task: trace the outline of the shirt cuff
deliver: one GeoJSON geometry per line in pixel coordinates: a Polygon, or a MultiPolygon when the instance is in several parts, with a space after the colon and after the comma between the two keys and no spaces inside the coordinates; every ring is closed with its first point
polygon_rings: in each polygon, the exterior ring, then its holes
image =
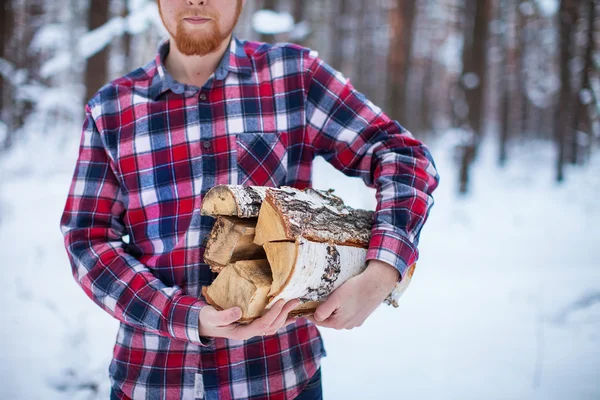
{"type": "Polygon", "coordinates": [[[395,267],[399,272],[399,283],[408,271],[408,266],[412,265],[418,259],[418,249],[410,242],[408,238],[397,230],[391,230],[379,228],[374,228],[372,232],[369,248],[367,252],[366,260],[379,260],[387,263],[395,267]]]}
{"type": "Polygon", "coordinates": [[[187,341],[202,347],[208,347],[214,342],[214,338],[200,336],[199,331],[199,318],[200,310],[208,304],[191,296],[184,295],[175,301],[172,307],[169,319],[169,334],[176,339],[187,341]]]}

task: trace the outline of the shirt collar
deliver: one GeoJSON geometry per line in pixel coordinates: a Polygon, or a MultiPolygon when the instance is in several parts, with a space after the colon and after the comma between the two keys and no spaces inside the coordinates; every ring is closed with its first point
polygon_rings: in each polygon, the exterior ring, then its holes
{"type": "MultiPolygon", "coordinates": [[[[155,57],[156,71],[151,83],[150,92],[151,97],[155,99],[163,93],[169,90],[181,95],[185,90],[194,90],[199,91],[198,87],[181,83],[175,80],[169,72],[165,69],[164,61],[169,51],[170,45],[169,39],[165,38],[159,43],[155,57]]],[[[252,72],[252,63],[248,56],[244,50],[244,41],[240,40],[233,34],[229,46],[226,50],[215,71],[210,75],[209,80],[212,76],[216,80],[224,80],[230,71],[231,72],[245,76],[250,76],[252,72]]]]}

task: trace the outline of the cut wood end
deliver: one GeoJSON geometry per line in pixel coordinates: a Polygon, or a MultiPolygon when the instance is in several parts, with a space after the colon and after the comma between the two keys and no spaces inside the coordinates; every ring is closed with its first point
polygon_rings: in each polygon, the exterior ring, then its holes
{"type": "Polygon", "coordinates": [[[288,237],[288,236],[282,216],[269,202],[267,198],[262,204],[259,212],[254,239],[254,243],[261,246],[268,242],[286,240],[294,240],[293,237],[288,237]]]}
{"type": "Polygon", "coordinates": [[[216,220],[211,231],[204,254],[204,261],[212,265],[218,265],[223,266],[241,260],[265,259],[264,250],[259,246],[253,243],[256,222],[256,218],[248,218],[244,219],[230,216],[223,216],[219,215],[216,220]]]}
{"type": "Polygon", "coordinates": [[[396,283],[394,288],[384,301],[385,304],[393,306],[394,308],[398,308],[399,304],[398,302],[400,298],[404,293],[408,287],[414,273],[416,267],[416,263],[414,263],[408,268],[407,272],[400,282],[396,283]]]}
{"type": "Polygon", "coordinates": [[[247,261],[239,261],[234,264],[229,264],[223,269],[212,283],[203,293],[211,305],[221,307],[221,309],[226,309],[238,306],[242,311],[242,319],[246,320],[261,316],[264,312],[267,301],[268,294],[272,281],[269,264],[267,260],[251,260],[247,261]]]}
{"type": "Polygon", "coordinates": [[[289,282],[293,274],[296,263],[299,243],[297,242],[268,242],[263,245],[269,263],[272,267],[272,273],[273,281],[269,295],[270,302],[275,296],[279,295],[289,282]]]}
{"type": "Polygon", "coordinates": [[[238,214],[238,206],[234,195],[227,185],[220,185],[214,187],[207,192],[202,202],[200,213],[203,215],[218,216],[216,215],[237,216],[238,214]]]}

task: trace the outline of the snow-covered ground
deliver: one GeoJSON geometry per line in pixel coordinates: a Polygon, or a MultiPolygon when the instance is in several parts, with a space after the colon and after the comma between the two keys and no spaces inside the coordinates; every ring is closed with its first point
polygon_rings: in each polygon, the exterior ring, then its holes
{"type": "MultiPolygon", "coordinates": [[[[421,236],[421,257],[411,284],[397,309],[381,305],[362,327],[351,331],[322,330],[328,355],[323,362],[325,399],[600,399],[600,239],[600,160],[596,159],[584,169],[568,169],[568,181],[560,187],[552,182],[551,151],[546,145],[528,145],[511,155],[512,163],[504,170],[496,169],[491,143],[485,143],[473,175],[474,192],[466,198],[455,197],[456,171],[451,157],[454,138],[451,132],[431,147],[443,181],[435,194],[436,203],[421,236]]],[[[118,324],[93,304],[74,283],[58,226],[79,144],[77,132],[72,139],[61,145],[48,143],[47,137],[36,137],[0,161],[0,246],[3,288],[0,297],[3,307],[0,336],[0,399],[108,399],[107,369],[118,324]]],[[[355,207],[374,208],[374,191],[365,188],[359,179],[346,178],[319,158],[313,186],[336,189],[336,193],[355,207]]]]}

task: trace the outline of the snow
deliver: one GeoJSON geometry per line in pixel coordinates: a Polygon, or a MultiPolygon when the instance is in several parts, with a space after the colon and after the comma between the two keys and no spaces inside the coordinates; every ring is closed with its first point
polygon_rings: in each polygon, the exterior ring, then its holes
{"type": "MultiPolygon", "coordinates": [[[[322,362],[325,398],[359,399],[367,392],[372,399],[587,399],[600,397],[600,250],[599,159],[594,157],[586,168],[567,167],[567,180],[562,186],[553,183],[553,150],[550,144],[531,142],[511,149],[510,163],[506,169],[497,169],[494,141],[485,140],[472,174],[474,192],[465,197],[456,197],[456,170],[451,149],[460,140],[451,132],[442,135],[442,141],[430,145],[443,181],[435,194],[435,204],[421,237],[420,258],[410,286],[399,301],[399,309],[381,305],[362,327],[347,332],[321,328],[328,355],[322,362]]],[[[4,283],[0,301],[5,305],[2,317],[0,372],[3,377],[0,399],[108,399],[108,367],[118,323],[89,300],[73,280],[59,225],[78,148],[80,125],[55,127],[56,131],[69,132],[67,142],[60,143],[53,132],[17,142],[13,151],[0,159],[0,248],[4,283]]],[[[321,189],[331,188],[353,208],[375,208],[374,190],[366,188],[360,180],[345,177],[319,157],[315,162],[314,187],[321,189]]]]}
{"type": "Polygon", "coordinates": [[[280,13],[270,10],[257,10],[252,17],[252,26],[255,31],[262,34],[277,34],[291,32],[294,28],[294,20],[291,14],[284,12],[280,13]]]}
{"type": "Polygon", "coordinates": [[[559,5],[559,0],[536,0],[537,5],[538,3],[538,8],[542,15],[547,18],[553,16],[558,12],[560,4],[559,5]]]}

